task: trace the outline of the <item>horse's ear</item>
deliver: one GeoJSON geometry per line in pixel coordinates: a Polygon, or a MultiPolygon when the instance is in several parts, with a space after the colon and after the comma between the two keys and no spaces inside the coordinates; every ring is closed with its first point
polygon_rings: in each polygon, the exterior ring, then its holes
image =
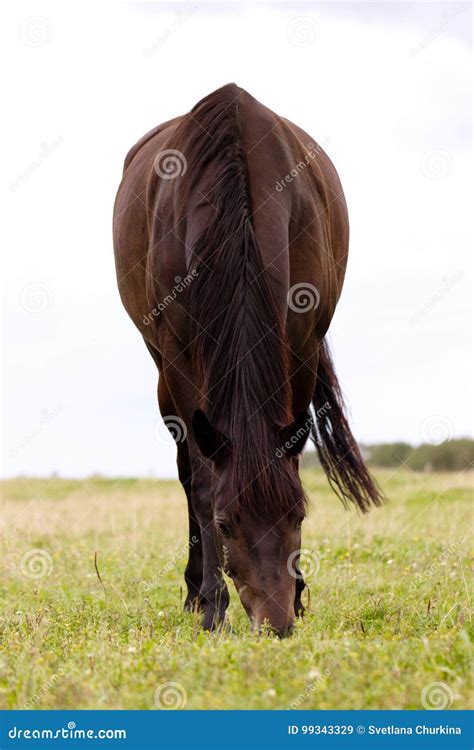
{"type": "Polygon", "coordinates": [[[215,461],[224,456],[228,450],[229,442],[225,435],[211,425],[205,412],[198,408],[194,413],[192,419],[192,428],[195,439],[201,452],[206,458],[210,458],[215,461]]]}
{"type": "Polygon", "coordinates": [[[279,434],[281,447],[281,454],[290,457],[301,455],[311,430],[312,422],[312,418],[309,410],[303,410],[292,423],[281,429],[279,434]]]}

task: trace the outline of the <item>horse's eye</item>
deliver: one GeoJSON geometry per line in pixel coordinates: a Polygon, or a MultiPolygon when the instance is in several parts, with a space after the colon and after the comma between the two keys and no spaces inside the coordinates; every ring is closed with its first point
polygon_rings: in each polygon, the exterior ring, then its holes
{"type": "Polygon", "coordinates": [[[300,519],[295,522],[295,528],[296,530],[300,530],[302,527],[303,519],[300,519]]]}
{"type": "Polygon", "coordinates": [[[226,538],[230,537],[230,530],[228,526],[223,522],[221,521],[217,521],[217,529],[218,527],[220,533],[226,538]]]}

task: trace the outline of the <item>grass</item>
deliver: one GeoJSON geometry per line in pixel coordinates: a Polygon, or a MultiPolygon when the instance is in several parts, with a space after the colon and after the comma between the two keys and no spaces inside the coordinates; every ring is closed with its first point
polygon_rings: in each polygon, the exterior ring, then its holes
{"type": "Polygon", "coordinates": [[[417,474],[404,470],[376,474],[391,502],[365,517],[344,510],[320,472],[307,470],[303,476],[312,507],[304,528],[303,546],[319,559],[319,571],[309,579],[308,611],[292,638],[280,641],[270,635],[254,636],[234,590],[229,613],[234,633],[201,633],[196,615],[181,613],[187,530],[184,496],[177,482],[149,480],[106,480],[18,479],[4,482],[0,525],[3,568],[0,586],[0,708],[67,708],[154,709],[156,690],[162,699],[194,709],[343,708],[423,708],[423,702],[436,702],[437,681],[445,704],[455,709],[472,706],[469,680],[471,613],[469,606],[467,542],[469,533],[472,474],[417,474]],[[95,552],[103,586],[97,576],[94,563],[95,552]]]}

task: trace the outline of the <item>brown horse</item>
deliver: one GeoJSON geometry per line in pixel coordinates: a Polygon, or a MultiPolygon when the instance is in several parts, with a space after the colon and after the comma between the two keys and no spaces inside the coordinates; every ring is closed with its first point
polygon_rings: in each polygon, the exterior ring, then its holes
{"type": "Polygon", "coordinates": [[[142,335],[159,371],[158,396],[160,411],[176,441],[179,477],[187,496],[189,515],[189,557],[185,574],[188,591],[185,606],[203,611],[203,627],[212,629],[223,621],[229,596],[222,572],[231,577],[254,628],[266,622],[281,636],[291,631],[295,616],[302,613],[301,593],[305,585],[298,564],[305,499],[298,472],[298,458],[310,433],[328,478],[344,502],[353,501],[363,512],[382,499],[363,462],[345,416],[340,390],[324,338],[341,292],[347,259],[349,230],[346,205],[338,175],[326,154],[304,131],[266,108],[242,89],[231,83],[204,98],[187,114],[160,125],[143,137],[128,153],[114,211],[114,244],[119,291],[125,308],[142,335]]]}

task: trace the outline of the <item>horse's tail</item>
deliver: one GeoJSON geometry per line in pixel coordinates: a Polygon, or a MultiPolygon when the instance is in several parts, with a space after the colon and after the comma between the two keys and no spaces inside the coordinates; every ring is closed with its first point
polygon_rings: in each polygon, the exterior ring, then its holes
{"type": "Polygon", "coordinates": [[[319,459],[331,485],[346,507],[349,501],[355,503],[362,512],[367,512],[372,504],[378,506],[383,502],[383,495],[366,467],[359,448],[351,431],[346,414],[342,392],[336,375],[328,346],[323,339],[320,346],[316,388],[313,398],[315,418],[311,436],[317,450],[319,459]]]}

